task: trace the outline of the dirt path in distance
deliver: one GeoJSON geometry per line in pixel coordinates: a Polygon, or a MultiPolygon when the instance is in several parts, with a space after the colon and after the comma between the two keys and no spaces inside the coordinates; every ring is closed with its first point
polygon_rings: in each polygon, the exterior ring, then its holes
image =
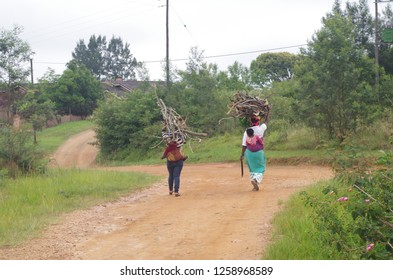
{"type": "MultiPolygon", "coordinates": [[[[117,201],[93,207],[87,210],[77,211],[64,215],[58,223],[50,226],[41,236],[17,247],[0,249],[0,259],[60,259],[119,260],[123,259],[136,260],[221,260],[260,259],[269,243],[272,217],[280,210],[280,205],[293,193],[312,183],[333,177],[332,171],[326,167],[308,165],[292,166],[278,166],[268,165],[260,192],[252,192],[246,168],[243,179],[240,175],[239,163],[189,164],[186,160],[181,178],[181,197],[168,196],[166,179],[146,189],[132,194],[117,201]]],[[[54,164],[61,167],[101,168],[93,165],[97,149],[88,143],[94,142],[94,132],[88,131],[70,138],[54,155],[54,164]]],[[[106,168],[112,170],[145,172],[150,174],[161,175],[166,178],[167,172],[164,161],[161,165],[147,166],[130,166],[106,168]]]]}

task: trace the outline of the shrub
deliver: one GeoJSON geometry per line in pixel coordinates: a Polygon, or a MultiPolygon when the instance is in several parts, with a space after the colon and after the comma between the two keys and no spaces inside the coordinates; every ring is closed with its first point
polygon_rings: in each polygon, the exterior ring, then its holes
{"type": "MultiPolygon", "coordinates": [[[[340,188],[325,187],[322,198],[303,192],[302,196],[308,206],[312,207],[315,224],[321,233],[319,237],[332,249],[331,256],[338,255],[343,259],[393,259],[393,212],[392,208],[393,198],[393,161],[392,152],[385,152],[376,162],[372,169],[362,164],[357,164],[355,168],[344,161],[336,179],[340,181],[340,188]]],[[[353,162],[356,158],[349,157],[353,162]]]]}
{"type": "Polygon", "coordinates": [[[14,178],[20,174],[25,174],[31,172],[44,172],[46,163],[43,160],[43,153],[37,149],[37,146],[33,144],[33,137],[32,132],[21,130],[22,131],[17,131],[7,126],[0,128],[0,169],[3,168],[7,169],[9,176],[14,178]]]}

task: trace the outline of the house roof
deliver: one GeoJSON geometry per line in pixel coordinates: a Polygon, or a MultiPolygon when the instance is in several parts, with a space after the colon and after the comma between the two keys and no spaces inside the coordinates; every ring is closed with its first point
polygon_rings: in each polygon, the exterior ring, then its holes
{"type": "MultiPolygon", "coordinates": [[[[126,81],[119,79],[118,79],[114,81],[103,81],[102,83],[104,90],[104,91],[108,91],[113,93],[117,95],[118,96],[123,96],[128,93],[133,91],[138,88],[142,85],[146,83],[145,81],[128,80],[126,81]]],[[[152,81],[148,81],[149,85],[156,87],[159,83],[160,82],[152,81]]]]}

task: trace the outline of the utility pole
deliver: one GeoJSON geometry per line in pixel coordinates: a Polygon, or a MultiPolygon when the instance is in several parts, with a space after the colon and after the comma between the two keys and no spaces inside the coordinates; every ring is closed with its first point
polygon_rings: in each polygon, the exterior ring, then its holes
{"type": "Polygon", "coordinates": [[[30,62],[31,74],[31,84],[34,84],[33,73],[33,60],[34,59],[30,58],[30,62]]]}
{"type": "Polygon", "coordinates": [[[166,0],[166,85],[169,92],[170,81],[169,72],[169,0],[166,0]]]}

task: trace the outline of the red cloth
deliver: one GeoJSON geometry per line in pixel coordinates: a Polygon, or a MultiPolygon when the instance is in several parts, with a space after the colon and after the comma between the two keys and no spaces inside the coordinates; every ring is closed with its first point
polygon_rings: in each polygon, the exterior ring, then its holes
{"type": "Polygon", "coordinates": [[[176,161],[184,159],[184,156],[181,150],[181,148],[177,147],[177,143],[176,142],[174,143],[168,144],[164,152],[164,156],[166,157],[168,161],[176,161]]]}

